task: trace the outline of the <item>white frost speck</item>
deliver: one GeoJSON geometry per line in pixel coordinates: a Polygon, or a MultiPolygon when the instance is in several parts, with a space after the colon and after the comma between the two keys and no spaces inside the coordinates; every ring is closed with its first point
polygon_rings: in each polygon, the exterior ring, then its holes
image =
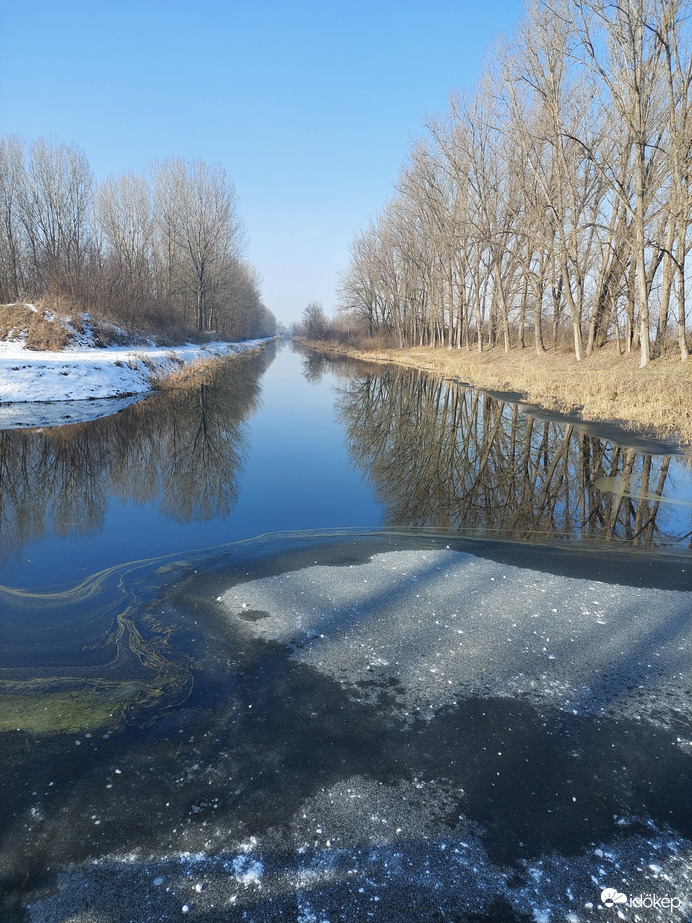
{"type": "Polygon", "coordinates": [[[232,867],[238,881],[246,886],[253,884],[259,884],[264,871],[264,866],[262,862],[258,860],[252,859],[247,855],[240,855],[233,860],[232,867]]]}

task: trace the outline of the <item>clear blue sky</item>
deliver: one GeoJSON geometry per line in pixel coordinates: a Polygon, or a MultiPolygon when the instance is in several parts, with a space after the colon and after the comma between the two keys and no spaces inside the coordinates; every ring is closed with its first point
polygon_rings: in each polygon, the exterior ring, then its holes
{"type": "Polygon", "coordinates": [[[175,155],[224,164],[234,181],[249,234],[248,257],[262,273],[264,301],[284,323],[297,318],[307,302],[316,298],[333,311],[338,272],[346,267],[351,236],[386,202],[412,139],[421,134],[423,116],[445,109],[450,89],[472,88],[497,33],[510,34],[523,9],[523,0],[224,0],[0,0],[0,132],[32,139],[44,134],[83,148],[98,178],[125,170],[143,171],[152,159],[175,155]]]}

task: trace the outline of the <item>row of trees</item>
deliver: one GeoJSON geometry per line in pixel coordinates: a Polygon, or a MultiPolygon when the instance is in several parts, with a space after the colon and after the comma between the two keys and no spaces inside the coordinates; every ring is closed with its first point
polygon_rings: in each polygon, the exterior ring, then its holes
{"type": "Polygon", "coordinates": [[[43,138],[29,144],[9,136],[0,140],[0,303],[42,299],[62,309],[92,311],[116,322],[162,328],[192,329],[234,338],[272,333],[275,319],[262,303],[259,278],[253,267],[242,259],[245,237],[234,187],[223,167],[174,157],[154,164],[145,176],[127,172],[96,182],[84,152],[70,145],[43,138]]]}
{"type": "Polygon", "coordinates": [[[578,360],[613,338],[623,353],[641,349],[641,366],[673,345],[686,360],[686,292],[692,211],[692,63],[688,0],[528,0],[526,15],[510,41],[497,48],[473,94],[451,97],[448,113],[429,120],[424,138],[415,144],[399,176],[394,197],[352,242],[350,265],[342,277],[341,308],[356,315],[371,333],[386,332],[400,345],[423,344],[473,347],[534,345],[537,354],[557,342],[566,328],[578,360]]]}

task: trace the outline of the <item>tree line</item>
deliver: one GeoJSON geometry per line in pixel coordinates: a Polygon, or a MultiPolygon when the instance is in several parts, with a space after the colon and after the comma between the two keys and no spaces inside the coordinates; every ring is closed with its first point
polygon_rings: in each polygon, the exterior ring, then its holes
{"type": "Polygon", "coordinates": [[[63,311],[90,311],[117,323],[164,330],[192,331],[232,338],[261,336],[274,332],[274,316],[262,303],[258,273],[243,257],[245,234],[233,185],[223,166],[173,157],[154,163],[144,176],[126,171],[97,183],[85,154],[74,146],[44,137],[30,143],[11,136],[0,138],[0,303],[39,301],[63,311]]]}
{"type": "Polygon", "coordinates": [[[668,350],[688,359],[686,312],[692,206],[692,51],[689,0],[528,0],[525,15],[510,39],[498,44],[472,94],[452,94],[447,112],[429,119],[398,177],[394,196],[352,241],[349,266],[341,279],[340,307],[371,334],[387,335],[398,345],[445,345],[470,349],[533,347],[538,354],[567,338],[578,360],[613,340],[624,355],[639,349],[641,367],[668,350]]]}

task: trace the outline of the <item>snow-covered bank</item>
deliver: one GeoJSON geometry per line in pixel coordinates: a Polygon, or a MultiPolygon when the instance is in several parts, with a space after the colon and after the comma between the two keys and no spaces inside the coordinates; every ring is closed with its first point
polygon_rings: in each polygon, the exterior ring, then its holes
{"type": "MultiPolygon", "coordinates": [[[[264,338],[237,343],[215,342],[202,345],[189,344],[173,347],[107,347],[75,346],[56,352],[39,352],[26,349],[22,341],[0,342],[0,428],[39,426],[93,419],[93,402],[109,398],[123,398],[148,392],[152,389],[152,380],[194,361],[224,357],[260,347],[272,338],[264,338]],[[85,402],[83,408],[73,404],[54,420],[57,402],[85,402]]],[[[99,417],[109,412],[108,406],[100,408],[99,417]]],[[[114,402],[112,413],[121,408],[120,402],[114,402]]]]}

